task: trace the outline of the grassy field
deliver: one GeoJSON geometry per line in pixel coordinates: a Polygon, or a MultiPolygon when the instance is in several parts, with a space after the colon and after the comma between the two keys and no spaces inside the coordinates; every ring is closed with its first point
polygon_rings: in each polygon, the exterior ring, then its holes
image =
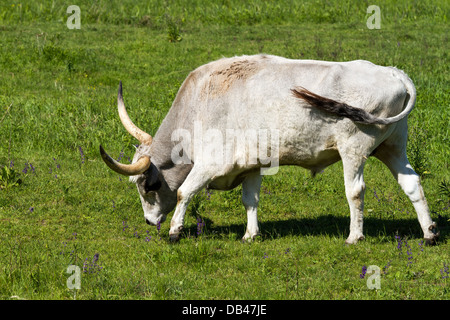
{"type": "Polygon", "coordinates": [[[160,1],[3,1],[0,5],[0,232],[0,299],[398,299],[449,299],[450,231],[449,186],[449,90],[448,1],[302,1],[160,1]],[[135,140],[123,128],[117,114],[117,86],[121,79],[129,115],[138,126],[154,134],[168,111],[180,85],[192,69],[220,57],[257,53],[275,54],[291,58],[342,61],[362,59],[403,69],[415,83],[418,94],[416,106],[409,118],[408,157],[421,178],[433,219],[437,222],[441,233],[439,245],[427,248],[422,245],[422,233],[413,208],[387,169],[378,160],[370,158],[366,165],[365,241],[351,247],[343,244],[349,232],[349,211],[344,191],[342,163],[335,164],[313,178],[302,168],[282,167],[277,175],[264,177],[259,210],[261,237],[249,244],[241,241],[246,225],[245,211],[241,203],[241,186],[229,192],[199,193],[189,207],[182,239],[174,245],[168,241],[169,222],[162,224],[160,229],[146,225],[136,187],[106,167],[98,153],[99,143],[125,164],[133,156],[135,140]],[[369,290],[363,268],[376,264],[381,270],[381,288],[369,290]],[[67,29],[67,6],[77,4],[81,11],[81,29],[67,29]],[[381,29],[367,29],[367,6],[377,4],[381,11],[381,29]],[[68,289],[68,265],[77,265],[81,270],[81,289],[68,289]]]}

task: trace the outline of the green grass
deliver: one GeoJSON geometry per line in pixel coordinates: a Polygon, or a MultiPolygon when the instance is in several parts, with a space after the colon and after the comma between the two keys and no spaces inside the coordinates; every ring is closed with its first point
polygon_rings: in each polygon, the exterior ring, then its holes
{"type": "Polygon", "coordinates": [[[71,264],[87,269],[95,254],[99,253],[96,272],[82,272],[81,289],[76,291],[76,299],[448,299],[450,295],[444,269],[450,263],[449,230],[449,129],[448,1],[379,1],[382,19],[380,31],[366,29],[367,7],[370,3],[351,1],[255,1],[243,4],[239,1],[205,2],[180,1],[162,2],[150,1],[78,1],[81,11],[81,30],[68,30],[66,8],[73,3],[28,1],[1,3],[0,11],[0,168],[13,166],[12,171],[3,171],[0,194],[0,299],[9,299],[14,296],[27,299],[74,299],[74,291],[67,288],[67,266],[71,264]],[[180,85],[190,71],[198,66],[221,57],[261,52],[293,58],[343,61],[363,58],[381,65],[394,65],[404,70],[414,81],[418,94],[416,108],[408,119],[410,124],[408,154],[413,165],[420,173],[433,220],[438,222],[442,237],[438,246],[420,249],[421,231],[413,207],[386,168],[378,160],[370,158],[366,165],[365,241],[353,246],[343,245],[349,231],[349,213],[344,191],[342,166],[339,162],[313,178],[303,168],[283,167],[277,175],[264,177],[259,210],[261,236],[252,243],[241,243],[246,225],[245,212],[240,200],[240,187],[228,192],[200,193],[188,210],[183,238],[175,245],[168,241],[168,222],[158,231],[145,225],[140,201],[135,186],[108,169],[99,157],[98,146],[102,143],[116,159],[123,149],[123,162],[133,155],[133,138],[123,129],[116,111],[117,84],[122,80],[129,114],[138,126],[154,134],[168,111],[180,85]],[[378,265],[381,269],[381,290],[369,290],[360,275],[363,265],[378,265]],[[403,243],[401,255],[394,235],[408,240],[410,255],[403,243]],[[197,236],[197,220],[199,216],[206,224],[197,236]]]}

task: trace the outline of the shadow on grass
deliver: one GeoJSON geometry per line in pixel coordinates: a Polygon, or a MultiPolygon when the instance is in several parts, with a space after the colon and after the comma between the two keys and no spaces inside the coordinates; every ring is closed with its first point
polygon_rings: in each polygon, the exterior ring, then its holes
{"type": "MultiPolygon", "coordinates": [[[[318,236],[322,235],[340,237],[345,241],[349,234],[349,228],[350,218],[330,215],[324,215],[320,217],[279,220],[260,222],[260,231],[263,239],[276,239],[291,236],[318,236]]],[[[423,234],[417,219],[413,218],[400,218],[392,219],[369,217],[364,217],[364,234],[366,237],[376,237],[383,242],[393,241],[395,235],[406,236],[410,238],[422,238],[423,234]]],[[[245,219],[242,224],[233,224],[224,226],[216,225],[211,228],[207,227],[213,225],[213,221],[207,218],[203,218],[206,224],[205,235],[218,235],[224,237],[229,236],[234,234],[237,240],[244,235],[246,227],[245,219]]],[[[450,223],[445,219],[441,219],[437,221],[440,234],[439,242],[443,243],[447,241],[450,227],[450,223]]],[[[195,234],[197,230],[194,226],[184,230],[191,234],[195,234]]]]}

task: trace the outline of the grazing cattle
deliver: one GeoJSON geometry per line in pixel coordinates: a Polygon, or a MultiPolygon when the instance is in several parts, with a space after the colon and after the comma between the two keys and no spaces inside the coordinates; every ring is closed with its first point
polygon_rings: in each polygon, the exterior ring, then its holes
{"type": "Polygon", "coordinates": [[[407,130],[407,116],[413,109],[416,97],[415,87],[406,74],[396,68],[378,66],[366,61],[330,62],[307,60],[294,60],[268,55],[254,55],[220,59],[202,66],[191,72],[180,88],[170,110],[153,137],[133,124],[125,109],[120,82],[118,98],[119,117],[127,131],[140,141],[132,163],[127,165],[114,161],[100,145],[101,157],[112,170],[129,177],[137,186],[147,223],[154,225],[165,220],[168,213],[175,209],[171,222],[169,234],[172,240],[177,240],[183,227],[186,209],[193,196],[203,188],[229,190],[242,183],[242,201],[246,209],[248,222],[244,239],[253,239],[259,232],[257,212],[262,175],[272,173],[281,165],[295,165],[310,169],[313,174],[342,159],[343,164],[345,191],[350,209],[350,233],[345,243],[354,243],[363,238],[363,208],[365,185],[363,178],[363,168],[368,157],[375,156],[387,166],[415,207],[426,242],[432,245],[437,239],[436,225],[431,219],[419,178],[409,163],[406,154],[407,130]]]}

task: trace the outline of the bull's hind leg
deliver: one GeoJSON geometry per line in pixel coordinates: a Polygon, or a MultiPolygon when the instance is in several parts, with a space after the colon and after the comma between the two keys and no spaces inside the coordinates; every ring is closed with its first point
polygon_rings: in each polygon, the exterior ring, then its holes
{"type": "Polygon", "coordinates": [[[262,177],[259,172],[255,173],[246,177],[242,184],[242,201],[244,205],[247,212],[247,220],[248,220],[246,232],[242,240],[252,240],[259,234],[259,230],[257,218],[257,207],[259,202],[260,186],[261,188],[262,177]]]}
{"type": "Polygon", "coordinates": [[[364,157],[346,157],[342,157],[344,173],[345,187],[346,195],[350,210],[350,232],[349,236],[344,243],[350,244],[354,244],[364,239],[363,230],[363,213],[364,201],[365,185],[363,177],[363,172],[365,161],[364,157]]]}
{"type": "Polygon", "coordinates": [[[407,158],[405,148],[396,148],[392,146],[381,145],[373,155],[383,162],[389,169],[407,196],[408,196],[414,207],[427,244],[435,244],[438,235],[436,228],[436,224],[432,221],[422,186],[421,187],[419,175],[414,171],[407,158]]]}

